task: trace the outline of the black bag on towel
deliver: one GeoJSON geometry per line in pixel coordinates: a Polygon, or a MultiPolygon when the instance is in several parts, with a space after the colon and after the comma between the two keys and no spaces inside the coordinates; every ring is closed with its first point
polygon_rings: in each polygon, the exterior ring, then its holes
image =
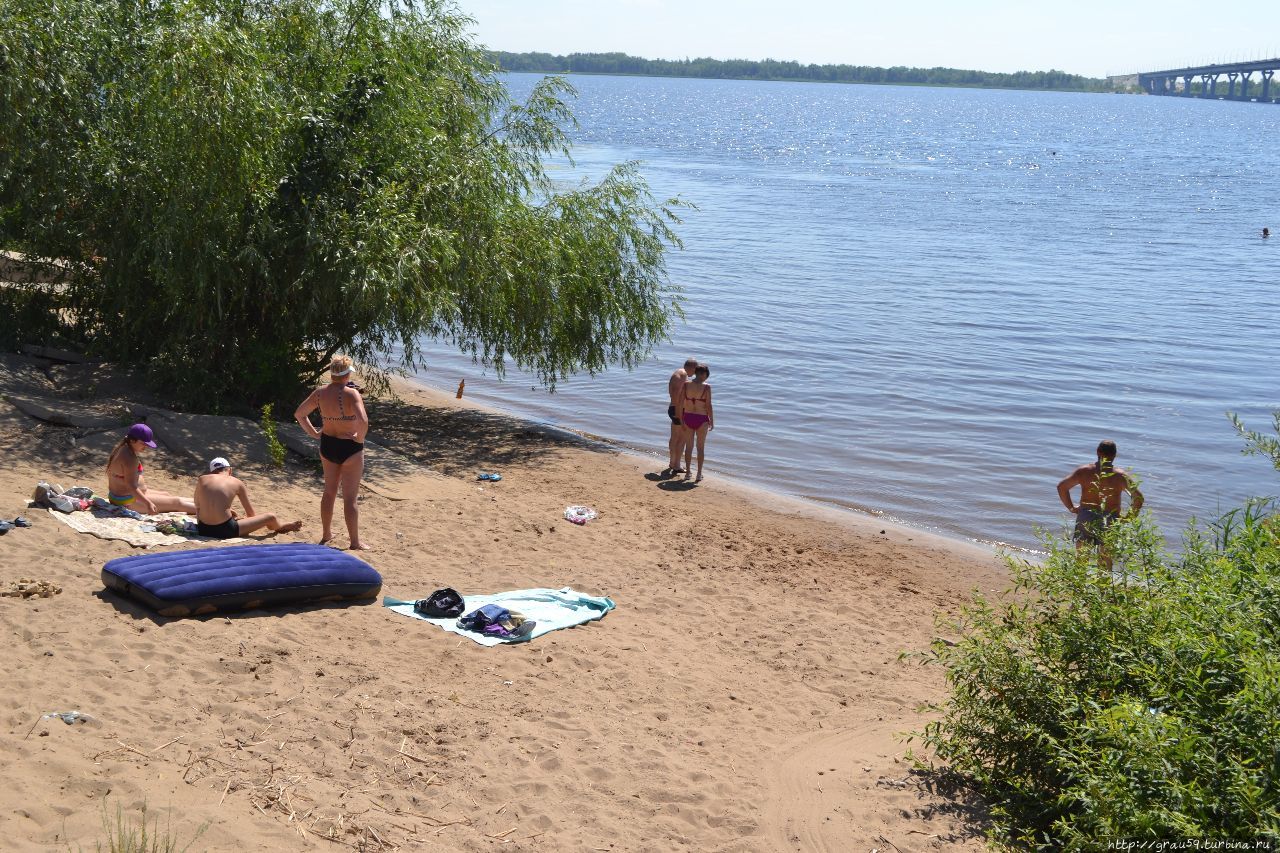
{"type": "Polygon", "coordinates": [[[455,590],[451,588],[444,588],[434,592],[427,598],[414,601],[414,611],[429,618],[452,618],[460,616],[464,609],[463,597],[455,590]]]}

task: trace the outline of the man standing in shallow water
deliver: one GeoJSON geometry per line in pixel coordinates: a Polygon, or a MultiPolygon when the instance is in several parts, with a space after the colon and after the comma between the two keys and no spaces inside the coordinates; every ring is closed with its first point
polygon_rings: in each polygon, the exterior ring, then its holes
{"type": "Polygon", "coordinates": [[[682,368],[675,370],[669,380],[669,406],[667,412],[670,422],[669,465],[666,471],[672,474],[687,473],[686,469],[680,468],[680,456],[683,449],[683,440],[682,425],[677,413],[678,405],[685,386],[698,366],[698,361],[694,358],[687,358],[682,368]]]}
{"type": "Polygon", "coordinates": [[[1078,551],[1087,548],[1097,549],[1100,562],[1107,570],[1112,567],[1112,559],[1105,549],[1104,529],[1122,515],[1122,495],[1127,492],[1130,496],[1130,515],[1136,514],[1143,506],[1144,497],[1127,471],[1113,466],[1117,448],[1114,441],[1104,440],[1097,446],[1097,461],[1080,467],[1058,484],[1058,494],[1063,504],[1076,518],[1073,538],[1078,551]],[[1080,502],[1078,506],[1072,502],[1071,490],[1077,486],[1081,489],[1080,502]]]}

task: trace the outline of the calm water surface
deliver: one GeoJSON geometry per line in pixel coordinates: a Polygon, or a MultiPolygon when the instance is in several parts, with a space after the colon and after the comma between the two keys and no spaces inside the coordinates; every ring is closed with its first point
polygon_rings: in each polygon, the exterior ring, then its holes
{"type": "MultiPolygon", "coordinates": [[[[635,159],[658,196],[678,195],[697,205],[680,229],[687,249],[670,257],[671,280],[684,289],[686,318],[647,366],[564,383],[551,396],[515,372],[500,382],[449,349],[433,348],[422,381],[451,388],[465,375],[470,397],[522,414],[602,435],[666,457],[666,376],[690,353],[711,364],[718,426],[708,439],[708,475],[735,475],[786,492],[877,513],[951,535],[1034,547],[1037,527],[1059,530],[1066,521],[1054,485],[1108,436],[1120,444],[1119,464],[1138,472],[1156,519],[1172,533],[1192,515],[1207,519],[1250,495],[1280,492],[1280,480],[1264,460],[1245,458],[1223,412],[1233,409],[1262,429],[1278,400],[1274,378],[1280,236],[1260,239],[1264,224],[1280,232],[1274,190],[1280,171],[1280,107],[1155,97],[639,78],[578,77],[577,171],[597,176],[613,163],[635,159]]],[[[526,92],[537,77],[513,74],[512,90],[526,92]]]]}

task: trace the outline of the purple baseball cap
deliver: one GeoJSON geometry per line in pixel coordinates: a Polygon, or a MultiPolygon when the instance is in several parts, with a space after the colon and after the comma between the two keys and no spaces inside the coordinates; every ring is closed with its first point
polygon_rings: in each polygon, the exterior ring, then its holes
{"type": "Polygon", "coordinates": [[[128,440],[137,440],[142,442],[147,446],[153,448],[157,447],[152,430],[149,426],[143,423],[138,423],[131,426],[128,431],[127,436],[128,440]]]}

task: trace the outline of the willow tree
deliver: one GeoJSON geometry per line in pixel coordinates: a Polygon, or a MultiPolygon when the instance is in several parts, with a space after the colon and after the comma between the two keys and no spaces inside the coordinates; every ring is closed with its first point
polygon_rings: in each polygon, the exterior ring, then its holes
{"type": "Polygon", "coordinates": [[[60,297],[82,340],[104,357],[146,364],[176,397],[192,402],[261,401],[316,373],[336,350],[379,364],[419,365],[423,340],[447,340],[497,370],[512,362],[551,385],[570,373],[638,363],[666,333],[679,300],[667,282],[664,253],[675,246],[676,201],[656,202],[633,164],[621,164],[597,182],[560,186],[547,173],[550,159],[569,156],[570,86],[557,78],[543,81],[523,104],[510,99],[496,70],[466,33],[469,21],[438,0],[3,0],[0,14],[0,243],[70,262],[75,281],[60,297]]]}

